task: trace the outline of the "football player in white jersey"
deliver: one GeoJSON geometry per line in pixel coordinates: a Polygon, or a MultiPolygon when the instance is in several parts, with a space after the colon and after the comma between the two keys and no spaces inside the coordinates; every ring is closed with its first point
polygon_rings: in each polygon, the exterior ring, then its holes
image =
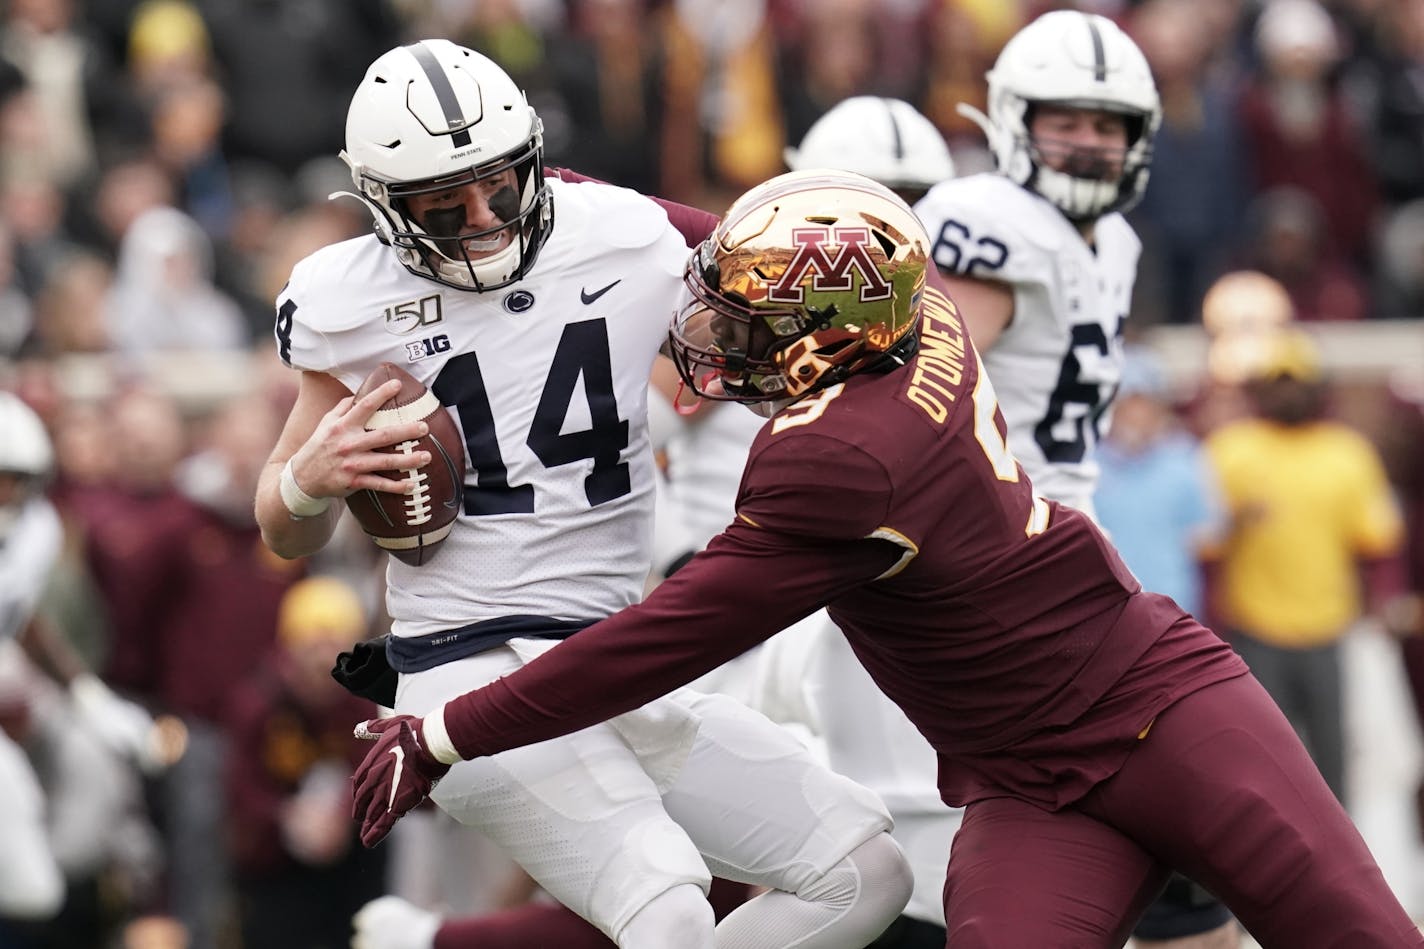
{"type": "MultiPolygon", "coordinates": [[[[351,394],[380,361],[398,361],[431,389],[459,422],[470,459],[462,515],[434,558],[418,568],[389,560],[387,606],[393,622],[386,656],[400,675],[394,706],[418,715],[522,665],[563,638],[639,599],[649,567],[653,479],[645,406],[650,368],[678,302],[688,245],[654,201],[613,185],[545,178],[540,122],[513,81],[489,59],[441,39],[391,49],[373,63],[352,99],[343,154],[377,233],[324,248],[298,263],[279,298],[276,333],[281,359],[302,373],[298,398],[259,485],[255,508],[268,545],[282,556],[310,555],[330,539],[343,497],[360,488],[403,493],[407,484],[375,475],[391,463],[373,450],[419,436],[421,422],[364,430],[364,422],[396,386],[388,384],[358,401],[351,394]]],[[[864,945],[894,919],[909,895],[909,872],[876,796],[813,762],[788,733],[728,698],[685,691],[573,736],[451,769],[431,795],[439,806],[503,846],[545,889],[624,947],[846,947],[864,945]],[[710,871],[770,888],[716,926],[705,898],[710,871]]]]}
{"type": "MultiPolygon", "coordinates": [[[[0,392],[0,643],[6,644],[23,631],[33,614],[48,574],[59,555],[63,532],[56,511],[40,494],[40,486],[51,470],[52,456],[49,440],[40,421],[28,407],[11,393],[0,392]]],[[[0,862],[0,943],[3,939],[4,920],[31,920],[51,917],[61,908],[65,883],[48,840],[42,789],[24,751],[0,729],[0,839],[4,839],[8,858],[0,862]]]]}
{"type": "MultiPolygon", "coordinates": [[[[1131,38],[1106,17],[1074,11],[1054,11],[1038,17],[1009,40],[988,75],[988,116],[964,104],[959,109],[984,128],[997,170],[936,185],[914,208],[935,242],[933,253],[993,382],[1009,430],[1008,443],[1041,495],[1092,513],[1098,471],[1095,446],[1108,427],[1123,360],[1122,331],[1129,311],[1141,243],[1122,213],[1138,201],[1147,185],[1154,137],[1162,120],[1158,94],[1147,61],[1131,38]]],[[[1173,947],[1228,947],[1237,944],[1236,928],[1225,908],[1185,880],[1176,879],[1148,914],[1154,928],[1139,930],[1138,939],[1174,939],[1173,947]]]]}
{"type": "Polygon", "coordinates": [[[1011,38],[988,75],[988,117],[966,105],[960,109],[983,125],[998,168],[937,185],[915,208],[935,241],[934,258],[965,318],[996,388],[1010,431],[1010,446],[1042,494],[1089,511],[1096,478],[1094,447],[1105,426],[1121,360],[1121,330],[1128,313],[1141,243],[1119,211],[1137,201],[1146,185],[1153,139],[1162,115],[1147,61],[1127,35],[1105,17],[1060,10],[1040,17],[1011,38]]]}
{"type": "MultiPolygon", "coordinates": [[[[60,516],[43,492],[55,462],[50,439],[38,415],[15,394],[0,390],[0,648],[20,651],[35,671],[42,672],[67,689],[72,717],[64,721],[101,743],[102,749],[123,757],[152,772],[167,764],[161,735],[148,711],[116,695],[90,672],[62,634],[37,613],[43,591],[59,559],[64,539],[60,516]]],[[[23,750],[0,729],[0,840],[5,841],[6,859],[0,862],[0,919],[43,919],[60,910],[64,895],[64,881],[49,842],[41,787],[23,750]]]]}

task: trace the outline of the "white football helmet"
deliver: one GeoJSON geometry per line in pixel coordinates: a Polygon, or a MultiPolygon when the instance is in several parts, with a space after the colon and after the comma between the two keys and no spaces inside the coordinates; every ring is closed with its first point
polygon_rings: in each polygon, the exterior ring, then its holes
{"type": "Polygon", "coordinates": [[[459,289],[482,291],[506,286],[527,274],[549,232],[553,211],[543,172],[542,124],[517,85],[499,66],[478,52],[435,38],[392,49],[373,61],[350,103],[342,158],[349,165],[358,195],[374,213],[376,234],[393,248],[400,262],[413,273],[459,289]],[[419,222],[409,213],[407,201],[413,195],[443,193],[471,185],[513,169],[517,184],[486,196],[499,225],[469,232],[463,216],[435,210],[419,222]],[[504,247],[486,256],[471,257],[467,243],[501,238],[507,229],[510,239],[504,247]]]}
{"type": "Polygon", "coordinates": [[[999,171],[1053,203],[1074,221],[1085,221],[1132,207],[1141,197],[1147,185],[1153,140],[1161,122],[1160,100],[1148,63],[1136,44],[1117,26],[1104,16],[1062,9],[1040,16],[1011,37],[988,74],[988,116],[963,103],[958,110],[984,128],[999,171]],[[1045,166],[1029,133],[1031,110],[1038,103],[1112,111],[1128,116],[1128,146],[1117,181],[1078,177],[1045,166]]]}
{"type": "Polygon", "coordinates": [[[825,168],[857,172],[898,191],[925,191],[955,174],[947,143],[934,124],[907,102],[897,99],[858,95],[841,101],[820,117],[806,133],[799,147],[786,147],[784,159],[790,171],[825,168]]]}
{"type": "Polygon", "coordinates": [[[8,489],[0,493],[0,540],[8,534],[26,501],[42,489],[52,473],[54,461],[51,441],[41,420],[29,406],[13,393],[0,391],[0,476],[18,480],[19,491],[8,489]]]}

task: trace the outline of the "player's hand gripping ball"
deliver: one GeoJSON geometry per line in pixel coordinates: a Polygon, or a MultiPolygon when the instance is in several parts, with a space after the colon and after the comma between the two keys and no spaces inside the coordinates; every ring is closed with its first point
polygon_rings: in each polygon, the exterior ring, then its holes
{"type": "Polygon", "coordinates": [[[428,388],[404,370],[392,363],[382,363],[364,380],[356,395],[357,400],[393,378],[402,382],[399,392],[380,406],[364,426],[370,430],[394,424],[424,420],[430,428],[426,436],[382,449],[397,456],[425,450],[432,460],[424,467],[409,469],[392,468],[379,474],[392,479],[414,481],[414,490],[406,495],[364,489],[347,496],[347,506],[373,542],[407,564],[418,565],[427,562],[450,532],[462,508],[465,471],[465,453],[461,435],[451,415],[428,388]]]}

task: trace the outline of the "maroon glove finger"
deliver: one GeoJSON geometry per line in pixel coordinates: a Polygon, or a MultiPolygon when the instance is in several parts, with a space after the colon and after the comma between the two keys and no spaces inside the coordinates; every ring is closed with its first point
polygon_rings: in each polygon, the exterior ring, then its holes
{"type": "MultiPolygon", "coordinates": [[[[399,778],[393,764],[379,763],[367,776],[358,790],[355,818],[361,823],[361,842],[368,848],[373,847],[386,836],[395,822],[409,808],[397,806],[403,796],[396,782],[399,778]]],[[[386,755],[386,762],[394,762],[392,756],[386,755]]]]}
{"type": "Polygon", "coordinates": [[[353,801],[352,818],[359,821],[370,810],[373,803],[378,800],[383,802],[388,791],[390,774],[394,767],[394,761],[387,748],[378,746],[372,750],[353,773],[353,801]]]}
{"type": "Polygon", "coordinates": [[[389,834],[397,818],[393,813],[386,812],[373,821],[369,820],[363,822],[360,834],[360,839],[363,846],[368,849],[374,848],[389,834]]]}

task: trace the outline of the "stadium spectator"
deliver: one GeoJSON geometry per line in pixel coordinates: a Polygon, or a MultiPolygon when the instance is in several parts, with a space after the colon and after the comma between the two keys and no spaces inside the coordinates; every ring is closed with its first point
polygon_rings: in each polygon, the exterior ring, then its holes
{"type": "Polygon", "coordinates": [[[1360,11],[1362,42],[1343,79],[1367,135],[1370,160],[1384,200],[1396,207],[1424,197],[1424,142],[1418,132],[1424,120],[1424,93],[1415,79],[1424,63],[1424,15],[1418,5],[1401,1],[1381,4],[1370,12],[1360,11]]]}
{"type": "Polygon", "coordinates": [[[1377,452],[1359,432],[1325,417],[1328,389],[1315,344],[1303,330],[1286,327],[1273,336],[1245,379],[1256,417],[1227,424],[1208,435],[1205,447],[1222,489],[1229,526],[1219,545],[1205,554],[1213,563],[1214,613],[1223,624],[1223,632],[1297,729],[1333,793],[1343,802],[1347,799],[1340,649],[1341,640],[1364,614],[1378,616],[1402,590],[1400,554],[1404,528],[1377,452]]]}
{"type": "Polygon", "coordinates": [[[275,640],[277,606],[284,591],[303,576],[304,564],[279,561],[263,548],[249,502],[265,446],[275,439],[278,422],[273,407],[261,399],[242,398],[218,410],[198,453],[188,460],[190,434],[172,399],[149,390],[123,392],[116,405],[111,436],[117,455],[114,478],[69,494],[68,507],[84,524],[89,563],[108,608],[112,636],[105,676],[115,685],[143,698],[149,707],[180,718],[188,731],[187,751],[161,781],[153,800],[167,852],[166,901],[163,905],[187,927],[195,949],[215,945],[232,909],[228,849],[211,844],[221,838],[226,816],[222,780],[227,738],[221,718],[238,669],[251,668],[275,640]]]}
{"type": "Polygon", "coordinates": [[[277,615],[277,636],[272,652],[239,677],[224,717],[232,742],[225,771],[230,809],[227,825],[233,853],[243,945],[255,949],[346,949],[353,912],[383,891],[385,853],[362,848],[349,819],[349,781],[362,750],[351,734],[351,719],[373,711],[371,703],[351,695],[331,678],[332,657],[370,635],[368,615],[357,589],[333,576],[315,576],[296,583],[282,596],[277,615]]]}
{"type": "Polygon", "coordinates": [[[1192,323],[1205,290],[1236,253],[1249,178],[1241,132],[1233,111],[1235,90],[1212,66],[1211,38],[1201,25],[1201,5],[1190,0],[1153,0],[1138,7],[1132,16],[1130,30],[1150,64],[1162,100],[1163,123],[1153,141],[1152,178],[1130,219],[1143,237],[1142,279],[1134,298],[1134,322],[1192,323]]]}
{"type": "Polygon", "coordinates": [[[36,323],[31,348],[36,355],[51,359],[80,354],[103,356],[113,353],[106,318],[106,306],[113,281],[112,269],[101,255],[81,250],[53,264],[35,297],[36,323]]]}
{"type": "Polygon", "coordinates": [[[569,29],[552,37],[548,58],[559,110],[557,124],[549,123],[549,158],[551,163],[574,165],[586,174],[649,194],[659,192],[659,153],[662,145],[663,93],[662,78],[668,67],[663,47],[664,31],[649,28],[646,4],[639,0],[583,0],[570,5],[569,29]]]}
{"type": "Polygon", "coordinates": [[[19,355],[23,346],[30,341],[35,322],[30,296],[18,285],[13,240],[7,227],[0,221],[0,358],[14,359],[19,355]]]}
{"type": "Polygon", "coordinates": [[[340,140],[346,101],[369,62],[398,32],[388,5],[380,0],[317,0],[295,5],[256,0],[202,0],[197,5],[208,28],[216,68],[224,78],[229,108],[223,151],[234,161],[257,160],[270,164],[289,175],[309,160],[328,153],[331,142],[340,140]]]}
{"type": "Polygon", "coordinates": [[[1358,320],[1372,315],[1369,288],[1358,269],[1331,249],[1327,221],[1315,196],[1295,186],[1280,186],[1258,194],[1246,210],[1245,264],[1277,280],[1289,292],[1296,319],[1305,322],[1358,320]]]}
{"type": "Polygon", "coordinates": [[[246,322],[236,303],[213,285],[212,242],[192,218],[173,208],[157,207],[141,214],[125,233],[120,250],[119,266],[105,309],[106,322],[113,347],[142,366],[153,354],[166,351],[194,352],[235,351],[249,345],[246,322]]]}
{"type": "Polygon", "coordinates": [[[1274,0],[1264,8],[1254,31],[1259,68],[1242,91],[1239,106],[1252,174],[1250,183],[1257,194],[1286,186],[1302,189],[1318,203],[1322,217],[1323,252],[1337,257],[1357,271],[1367,264],[1371,230],[1379,203],[1377,186],[1368,156],[1363,129],[1351,114],[1347,102],[1331,81],[1331,71],[1340,56],[1338,32],[1327,10],[1314,0],[1274,0]]]}
{"type": "Polygon", "coordinates": [[[28,173],[43,176],[61,190],[77,184],[96,167],[94,120],[102,114],[92,96],[106,78],[101,51],[93,38],[86,35],[74,0],[17,0],[6,6],[0,38],[0,55],[20,69],[37,110],[38,126],[28,173]]]}

